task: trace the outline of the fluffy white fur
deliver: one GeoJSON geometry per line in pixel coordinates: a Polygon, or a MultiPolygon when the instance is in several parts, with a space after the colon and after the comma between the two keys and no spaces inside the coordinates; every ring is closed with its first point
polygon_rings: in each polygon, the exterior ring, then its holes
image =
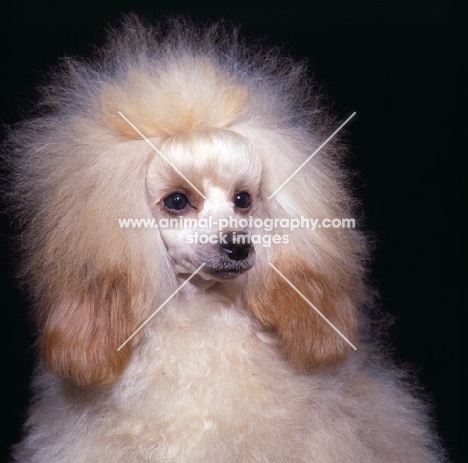
{"type": "MultiPolygon", "coordinates": [[[[302,67],[272,52],[246,46],[220,24],[202,30],[183,20],[171,21],[155,32],[131,17],[113,33],[95,61],[68,60],[45,91],[39,114],[13,131],[9,146],[15,160],[14,195],[23,231],[25,258],[23,274],[34,302],[41,357],[34,384],[36,391],[22,442],[14,449],[16,463],[257,462],[294,462],[425,463],[446,461],[423,406],[402,374],[382,361],[364,332],[368,329],[363,309],[371,301],[364,277],[366,245],[360,231],[347,229],[278,231],[289,235],[289,244],[243,248],[237,261],[217,245],[188,245],[187,234],[218,232],[214,229],[119,229],[118,218],[230,217],[285,218],[351,218],[356,211],[340,163],[342,151],[334,141],[319,153],[271,201],[266,198],[295,170],[336,127],[320,109],[314,87],[306,80],[302,67]],[[202,262],[207,265],[122,350],[116,350],[202,262]],[[268,264],[273,263],[358,349],[354,352],[268,264]],[[118,114],[119,110],[206,196],[206,200],[118,114]],[[168,210],[163,201],[173,193],[184,193],[191,204],[180,213],[168,210]],[[247,193],[252,203],[246,208],[235,206],[235,194],[247,193]]],[[[235,228],[224,231],[254,234],[262,231],[235,228]]]]}

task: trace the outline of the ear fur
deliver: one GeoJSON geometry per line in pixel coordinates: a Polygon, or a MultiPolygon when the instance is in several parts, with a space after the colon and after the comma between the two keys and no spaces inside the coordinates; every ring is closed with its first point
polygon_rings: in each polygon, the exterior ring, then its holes
{"type": "MultiPolygon", "coordinates": [[[[363,237],[356,229],[300,228],[295,230],[276,230],[272,233],[286,234],[289,243],[273,245],[267,249],[257,246],[257,265],[248,273],[245,296],[246,305],[267,328],[277,333],[281,350],[299,370],[304,371],[338,365],[346,360],[352,348],[349,343],[358,346],[357,331],[359,316],[359,306],[366,303],[368,297],[363,275],[366,247],[363,237]],[[273,264],[305,297],[307,301],[268,264],[273,264]],[[308,301],[350,342],[343,339],[314,309],[308,301]]],[[[292,219],[355,218],[354,200],[345,188],[346,182],[336,158],[339,153],[336,147],[329,147],[308,163],[271,200],[264,199],[264,213],[267,217],[292,219]]],[[[251,141],[264,160],[264,185],[265,197],[272,193],[316,148],[320,142],[304,132],[301,136],[270,132],[258,137],[251,137],[251,141]],[[276,155],[269,156],[273,149],[276,155]]]]}
{"type": "Polygon", "coordinates": [[[91,121],[84,122],[76,118],[66,122],[59,116],[42,131],[33,128],[30,133],[24,127],[18,134],[21,154],[26,151],[28,160],[17,165],[15,197],[21,201],[22,218],[27,224],[22,236],[25,258],[22,275],[35,303],[41,355],[46,369],[81,386],[105,386],[113,383],[123,371],[129,359],[131,349],[138,337],[133,339],[121,349],[117,350],[145,319],[158,293],[171,289],[167,259],[157,231],[149,229],[120,228],[118,219],[153,217],[147,204],[145,185],[146,167],[150,155],[144,141],[119,144],[117,140],[91,121]],[[87,139],[88,134],[95,136],[96,140],[87,139]]]}
{"type": "MultiPolygon", "coordinates": [[[[346,359],[349,353],[350,345],[315,311],[313,307],[273,269],[268,269],[263,278],[261,291],[249,284],[247,294],[247,304],[257,318],[269,329],[276,332],[279,338],[281,351],[287,356],[294,366],[303,371],[338,365],[346,359]]],[[[309,264],[300,259],[287,261],[286,257],[275,262],[275,266],[321,313],[331,323],[354,345],[356,345],[357,311],[348,295],[337,290],[327,276],[316,273],[309,264]]]]}
{"type": "Polygon", "coordinates": [[[133,332],[138,326],[138,315],[144,302],[135,300],[135,294],[139,295],[139,289],[127,269],[117,270],[113,272],[107,272],[88,283],[84,291],[74,288],[70,283],[68,299],[62,300],[59,306],[52,300],[39,314],[39,324],[41,328],[40,347],[43,363],[46,369],[81,386],[107,386],[113,383],[123,371],[129,359],[134,342],[130,341],[120,351],[116,350],[133,332]]]}

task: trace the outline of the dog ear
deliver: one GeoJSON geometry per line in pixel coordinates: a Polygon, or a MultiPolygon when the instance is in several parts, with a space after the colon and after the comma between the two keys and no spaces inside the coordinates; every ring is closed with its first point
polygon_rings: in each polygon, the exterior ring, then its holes
{"type": "MultiPolygon", "coordinates": [[[[293,230],[274,230],[288,240],[282,244],[272,244],[270,248],[256,246],[257,256],[256,264],[246,277],[245,303],[266,328],[277,333],[281,349],[297,368],[305,370],[337,365],[343,362],[358,343],[357,332],[359,314],[358,307],[368,302],[368,291],[364,283],[364,265],[367,253],[365,240],[358,230],[347,228],[328,228],[317,226],[313,229],[307,224],[310,219],[317,220],[339,218],[354,218],[354,201],[345,186],[346,181],[336,160],[337,147],[326,149],[307,164],[301,164],[320,142],[307,135],[303,137],[304,142],[293,133],[292,136],[271,132],[268,137],[258,138],[252,142],[263,159],[263,190],[266,196],[276,191],[274,198],[263,198],[259,207],[260,216],[279,219],[299,220],[301,226],[293,230]],[[289,179],[280,189],[276,190],[284,181],[285,172],[294,172],[298,165],[302,169],[289,179]]],[[[263,229],[254,232],[265,233],[263,229]]]]}
{"type": "Polygon", "coordinates": [[[277,333],[281,350],[299,370],[306,371],[318,368],[338,365],[346,359],[353,345],[357,345],[357,312],[350,295],[341,289],[337,281],[332,281],[325,275],[318,274],[304,259],[287,259],[282,251],[280,258],[274,261],[275,270],[270,265],[263,276],[259,276],[261,282],[249,279],[246,295],[247,305],[256,317],[269,329],[277,333]]]}
{"type": "MultiPolygon", "coordinates": [[[[39,331],[39,345],[44,366],[50,372],[65,378],[80,386],[105,386],[113,383],[124,370],[138,336],[119,349],[145,319],[158,294],[168,288],[165,250],[155,229],[122,227],[119,220],[137,218],[153,218],[147,202],[145,182],[148,151],[144,142],[132,142],[131,148],[125,143],[118,144],[105,133],[101,136],[102,143],[80,143],[80,139],[60,140],[61,133],[72,132],[73,127],[58,134],[52,129],[47,140],[59,139],[29,156],[27,163],[22,164],[17,175],[23,210],[23,221],[28,224],[22,236],[25,253],[23,277],[32,294],[39,331]]],[[[82,132],[94,134],[99,140],[99,128],[90,125],[82,132]]]]}
{"type": "Polygon", "coordinates": [[[67,295],[61,300],[42,301],[42,309],[39,313],[39,325],[41,330],[40,343],[43,364],[48,371],[72,381],[79,386],[107,386],[113,383],[123,371],[130,357],[134,339],[118,350],[119,346],[137,329],[139,320],[137,315],[145,301],[139,300],[140,289],[135,275],[131,275],[127,269],[104,272],[90,281],[69,282],[66,289],[67,295]]]}

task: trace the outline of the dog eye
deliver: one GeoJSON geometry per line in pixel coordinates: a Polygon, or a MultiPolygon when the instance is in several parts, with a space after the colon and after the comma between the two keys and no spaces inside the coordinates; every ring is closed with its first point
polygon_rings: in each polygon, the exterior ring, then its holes
{"type": "Polygon", "coordinates": [[[234,204],[236,207],[243,208],[247,208],[250,206],[251,202],[250,196],[248,193],[242,192],[240,193],[235,194],[234,199],[234,204]]]}
{"type": "Polygon", "coordinates": [[[166,209],[173,211],[181,211],[185,209],[189,206],[189,201],[185,194],[181,193],[175,193],[170,195],[163,200],[163,203],[166,209]]]}

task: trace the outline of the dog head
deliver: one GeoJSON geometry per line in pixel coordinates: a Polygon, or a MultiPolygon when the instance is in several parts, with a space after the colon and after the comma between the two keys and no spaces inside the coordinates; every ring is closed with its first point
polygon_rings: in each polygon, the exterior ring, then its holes
{"type": "Polygon", "coordinates": [[[301,371],[337,365],[346,359],[351,347],[324,321],[324,317],[349,340],[357,345],[358,306],[368,297],[362,281],[365,241],[356,230],[305,228],[287,231],[287,240],[271,246],[238,240],[265,233],[240,221],[249,217],[267,219],[351,217],[353,203],[339,164],[340,150],[330,144],[309,162],[304,162],[333,128],[316,110],[318,98],[314,98],[302,68],[269,52],[244,49],[231,33],[215,26],[204,33],[184,22],[171,24],[173,32],[168,38],[154,37],[147,27],[130,18],[122,31],[115,32],[96,66],[73,62],[51,85],[43,103],[50,112],[16,129],[9,142],[16,157],[15,192],[21,221],[28,224],[22,236],[25,249],[24,275],[36,305],[43,365],[50,371],[83,386],[105,386],[113,383],[124,370],[138,337],[117,349],[177,287],[177,278],[200,269],[201,278],[216,282],[239,277],[244,282],[241,298],[246,308],[277,336],[281,352],[301,371]],[[122,228],[117,220],[125,218],[156,219],[160,227],[122,228]],[[192,220],[181,227],[171,226],[170,220],[192,220]]]}

